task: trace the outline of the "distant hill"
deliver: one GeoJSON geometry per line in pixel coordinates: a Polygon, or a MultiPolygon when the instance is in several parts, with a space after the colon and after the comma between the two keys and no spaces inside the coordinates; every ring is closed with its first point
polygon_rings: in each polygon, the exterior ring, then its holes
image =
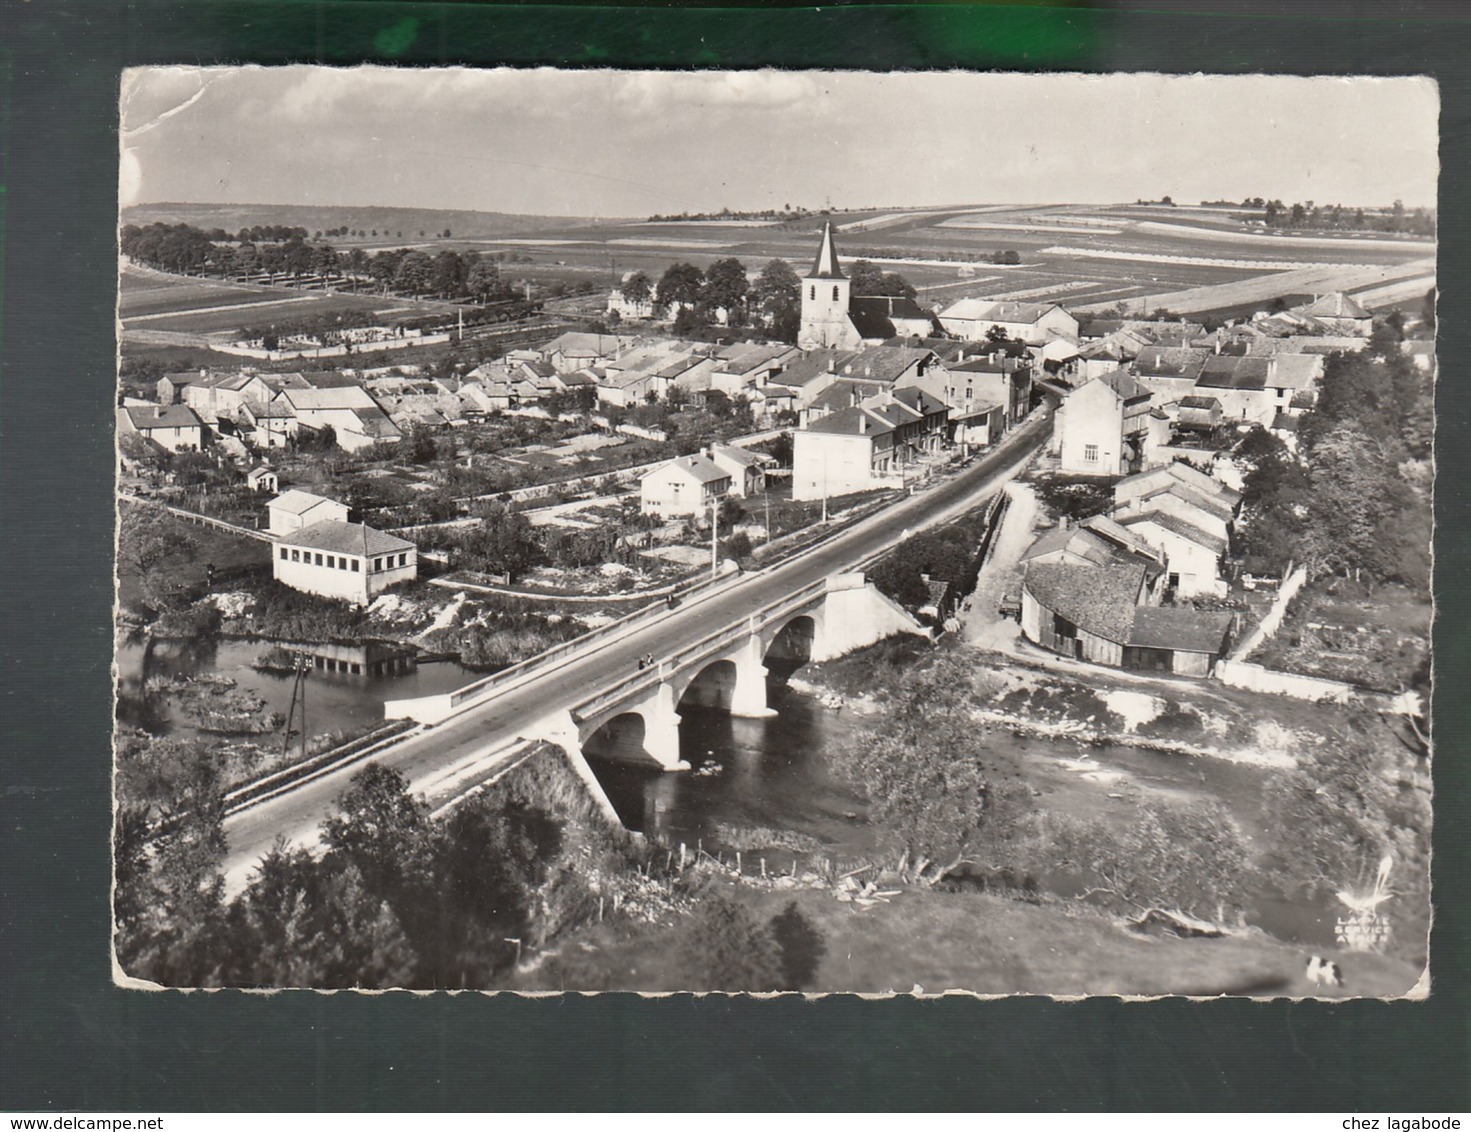
{"type": "Polygon", "coordinates": [[[343,227],[379,232],[379,237],[396,238],[400,231],[404,240],[435,237],[448,228],[454,238],[488,238],[552,228],[598,227],[619,221],[584,217],[553,217],[471,211],[367,206],[329,206],[173,203],[135,205],[122,210],[122,223],[143,226],[154,222],[186,223],[205,229],[218,227],[232,233],[246,227],[280,225],[305,228],[309,235],[343,227]]]}

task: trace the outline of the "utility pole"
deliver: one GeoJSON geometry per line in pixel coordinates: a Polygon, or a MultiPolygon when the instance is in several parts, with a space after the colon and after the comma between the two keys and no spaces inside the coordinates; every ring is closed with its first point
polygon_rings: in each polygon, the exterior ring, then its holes
{"type": "Polygon", "coordinates": [[[711,506],[711,576],[713,580],[718,574],[718,500],[712,497],[711,506]]]}

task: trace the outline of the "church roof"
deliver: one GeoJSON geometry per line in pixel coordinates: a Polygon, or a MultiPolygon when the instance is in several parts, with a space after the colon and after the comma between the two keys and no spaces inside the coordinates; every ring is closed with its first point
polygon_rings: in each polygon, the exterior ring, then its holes
{"type": "Polygon", "coordinates": [[[835,279],[844,277],[839,266],[833,240],[831,221],[824,223],[822,241],[812,270],[807,278],[812,279],[835,279]]]}

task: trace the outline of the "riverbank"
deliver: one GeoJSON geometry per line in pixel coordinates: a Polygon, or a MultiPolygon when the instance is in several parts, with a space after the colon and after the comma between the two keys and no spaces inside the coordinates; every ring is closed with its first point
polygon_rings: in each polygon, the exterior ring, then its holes
{"type": "Polygon", "coordinates": [[[933,891],[880,882],[867,897],[861,881],[835,882],[808,873],[793,880],[738,879],[713,866],[701,866],[672,884],[641,880],[642,890],[628,905],[567,935],[512,975],[510,989],[535,992],[617,989],[650,992],[692,990],[679,966],[668,961],[669,941],[682,939],[701,915],[700,902],[727,901],[744,910],[752,924],[768,923],[796,909],[807,927],[804,993],[905,994],[1197,996],[1318,997],[1395,997],[1411,994],[1421,974],[1412,964],[1377,954],[1343,958],[1344,986],[1323,988],[1307,982],[1302,948],[1250,929],[1215,938],[1185,938],[1141,932],[1094,908],[1058,899],[1029,902],[986,893],[933,891]]]}

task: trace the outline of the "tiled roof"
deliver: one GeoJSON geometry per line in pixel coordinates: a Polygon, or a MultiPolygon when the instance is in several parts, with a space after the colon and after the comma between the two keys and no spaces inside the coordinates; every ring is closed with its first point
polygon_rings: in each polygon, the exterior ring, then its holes
{"type": "Polygon", "coordinates": [[[731,478],[730,473],[722,468],[702,452],[677,458],[663,468],[673,468],[686,472],[702,484],[731,478]]]}
{"type": "Polygon", "coordinates": [[[833,413],[807,425],[805,431],[817,433],[859,436],[875,436],[886,435],[894,431],[894,426],[889,422],[856,405],[833,413]]]}
{"type": "Polygon", "coordinates": [[[1023,324],[1033,324],[1058,305],[1054,303],[1034,303],[977,299],[962,299],[940,313],[942,318],[1023,324]]]}
{"type": "Polygon", "coordinates": [[[1371,317],[1370,312],[1352,298],[1341,292],[1333,292],[1319,298],[1315,301],[1297,309],[1310,316],[1318,316],[1340,318],[1365,319],[1371,317]]]}
{"type": "Polygon", "coordinates": [[[885,383],[874,381],[863,381],[846,378],[840,378],[815,396],[810,404],[814,408],[835,410],[849,407],[864,399],[882,391],[888,387],[885,383]]]}
{"type": "Polygon", "coordinates": [[[359,379],[352,375],[337,371],[302,371],[298,376],[309,386],[316,389],[324,389],[341,388],[359,385],[359,379]]]}
{"type": "Polygon", "coordinates": [[[1150,558],[1155,558],[1157,553],[1146,541],[1111,518],[1104,515],[1096,515],[1082,522],[1082,527],[1126,549],[1150,558]]]}
{"type": "Polygon", "coordinates": [[[1270,360],[1268,380],[1274,388],[1304,389],[1312,387],[1324,372],[1324,358],[1320,355],[1296,354],[1278,354],[1270,360]]]}
{"type": "Polygon", "coordinates": [[[1125,369],[1120,369],[1093,379],[1112,389],[1121,399],[1128,401],[1151,397],[1151,392],[1137,381],[1125,369]]]}
{"type": "Polygon", "coordinates": [[[917,364],[932,356],[932,352],[925,348],[878,346],[872,346],[858,353],[842,368],[844,376],[892,383],[917,364]]]}
{"type": "Polygon", "coordinates": [[[917,387],[907,387],[893,391],[893,398],[924,416],[928,416],[947,411],[947,407],[944,402],[917,387]]]}
{"type": "Polygon", "coordinates": [[[1134,371],[1138,376],[1181,378],[1192,380],[1198,378],[1209,352],[1201,348],[1150,346],[1142,350],[1134,361],[1134,371]]]}
{"type": "Polygon", "coordinates": [[[292,388],[283,390],[279,396],[295,409],[302,410],[360,409],[378,408],[377,403],[367,391],[356,385],[333,387],[297,389],[292,388]]]}
{"type": "Polygon", "coordinates": [[[836,374],[843,364],[856,355],[853,351],[824,349],[812,351],[789,362],[783,370],[773,376],[772,380],[781,384],[797,388],[828,374],[836,374]]]}
{"type": "Polygon", "coordinates": [[[1131,634],[1135,608],[1145,574],[1144,566],[1084,566],[1033,563],[1026,567],[1023,585],[1040,605],[1089,633],[1120,644],[1127,643],[1131,634]]]}
{"type": "Polygon", "coordinates": [[[761,466],[775,462],[774,458],[763,453],[753,451],[730,445],[713,445],[711,449],[711,455],[735,463],[744,467],[761,466]]]}
{"type": "Polygon", "coordinates": [[[1152,523],[1179,536],[1197,544],[1218,554],[1224,553],[1228,545],[1226,540],[1203,530],[1173,515],[1160,511],[1154,510],[1122,519],[1123,525],[1131,527],[1148,523],[1152,523]]]}
{"type": "Polygon", "coordinates": [[[292,514],[302,514],[324,502],[342,506],[331,499],[296,489],[291,489],[277,496],[268,503],[269,509],[282,510],[292,514]]]}
{"type": "Polygon", "coordinates": [[[277,541],[282,544],[322,551],[371,555],[417,549],[413,543],[364,525],[334,520],[322,520],[291,534],[280,536],[277,541]]]}
{"type": "Polygon", "coordinates": [[[1220,411],[1222,407],[1220,401],[1214,397],[1195,395],[1182,397],[1178,404],[1183,409],[1191,409],[1211,411],[1220,411]]]}
{"type": "Polygon", "coordinates": [[[1131,634],[1128,642],[1131,646],[1203,653],[1219,655],[1223,652],[1232,621],[1230,613],[1204,612],[1182,607],[1140,607],[1135,610],[1131,634]]]}
{"type": "Polygon", "coordinates": [[[1200,387],[1246,390],[1265,390],[1270,358],[1258,356],[1239,356],[1213,355],[1206,360],[1197,383],[1200,387]]]}
{"type": "Polygon", "coordinates": [[[179,428],[202,427],[202,421],[193,409],[185,405],[141,405],[139,406],[127,406],[124,410],[135,429],[141,431],[163,428],[179,428]]]}

